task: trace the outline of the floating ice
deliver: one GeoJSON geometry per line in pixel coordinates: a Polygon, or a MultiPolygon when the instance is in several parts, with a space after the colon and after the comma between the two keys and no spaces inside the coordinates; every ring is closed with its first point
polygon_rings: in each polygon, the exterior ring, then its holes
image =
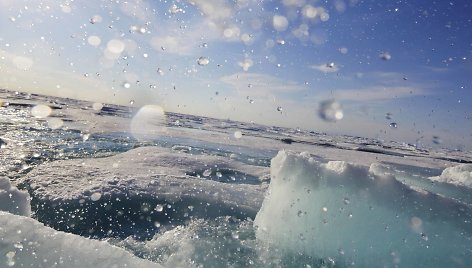
{"type": "Polygon", "coordinates": [[[93,267],[147,267],[152,268],[160,267],[160,265],[138,258],[123,249],[111,245],[104,241],[93,240],[71,234],[56,231],[51,228],[47,227],[33,219],[4,212],[0,212],[0,235],[1,239],[0,248],[0,252],[6,252],[6,255],[0,256],[0,267],[4,267],[4,265],[18,267],[36,267],[40,268],[53,267],[66,267],[70,268],[93,267]]]}
{"type": "MultiPolygon", "coordinates": [[[[340,161],[331,161],[325,164],[318,162],[305,153],[297,154],[282,151],[271,161],[271,180],[267,195],[255,220],[258,239],[279,250],[282,255],[288,252],[329,259],[341,266],[347,266],[353,263],[360,267],[379,267],[399,265],[403,267],[469,267],[472,262],[470,247],[472,208],[454,200],[421,190],[417,190],[400,182],[392,175],[385,172],[379,164],[373,164],[369,167],[351,164],[340,161]]],[[[471,169],[463,167],[462,170],[471,169]]]]}
{"type": "Polygon", "coordinates": [[[51,114],[52,110],[49,106],[40,104],[35,106],[31,109],[31,113],[34,117],[39,118],[45,118],[49,116],[51,114]]]}
{"type": "Polygon", "coordinates": [[[429,179],[434,181],[448,183],[460,186],[464,186],[472,188],[472,164],[461,164],[456,166],[445,168],[440,176],[429,177],[429,179]]]}
{"type": "Polygon", "coordinates": [[[30,202],[30,198],[28,193],[23,191],[18,190],[16,187],[11,186],[9,179],[5,177],[0,177],[0,211],[6,211],[18,215],[29,216],[31,212],[30,202]]]}

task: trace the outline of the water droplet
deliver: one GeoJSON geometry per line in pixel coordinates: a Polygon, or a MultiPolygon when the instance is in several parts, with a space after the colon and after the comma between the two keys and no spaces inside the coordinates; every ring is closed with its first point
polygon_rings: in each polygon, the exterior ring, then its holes
{"type": "Polygon", "coordinates": [[[135,101],[134,100],[130,100],[129,104],[132,105],[134,105],[135,101]]]}
{"type": "Polygon", "coordinates": [[[164,208],[164,206],[160,204],[157,204],[154,210],[156,210],[158,212],[162,212],[164,208]]]}
{"type": "Polygon", "coordinates": [[[158,228],[162,225],[157,221],[155,221],[154,224],[155,227],[158,228]]]}
{"type": "Polygon", "coordinates": [[[51,114],[52,110],[49,106],[40,104],[35,106],[31,109],[31,113],[34,117],[39,118],[45,118],[49,116],[51,114]]]}
{"type": "Polygon", "coordinates": [[[252,99],[250,99],[249,102],[251,104],[253,104],[255,101],[252,99]]]}
{"type": "Polygon", "coordinates": [[[82,139],[84,142],[88,140],[90,138],[90,134],[86,133],[82,134],[81,133],[82,139]]]}
{"type": "Polygon", "coordinates": [[[199,57],[197,61],[198,65],[203,66],[208,65],[209,63],[209,59],[206,57],[199,57]]]}
{"type": "Polygon", "coordinates": [[[203,173],[202,175],[205,177],[206,177],[210,176],[212,172],[211,169],[206,169],[203,173]]]}
{"type": "Polygon", "coordinates": [[[387,61],[391,59],[392,57],[390,53],[388,52],[384,52],[380,54],[379,57],[383,60],[387,61]]]}
{"type": "Polygon", "coordinates": [[[102,17],[99,15],[95,15],[90,19],[90,23],[93,24],[100,23],[102,21],[102,17]]]}
{"type": "Polygon", "coordinates": [[[346,197],[346,199],[345,197],[343,201],[345,202],[343,203],[347,205],[350,204],[350,199],[346,197]]]}
{"type": "Polygon", "coordinates": [[[330,68],[334,68],[335,67],[335,63],[333,62],[329,62],[331,63],[327,63],[326,66],[326,67],[330,68]]]}
{"type": "Polygon", "coordinates": [[[421,237],[424,241],[428,241],[429,240],[428,236],[424,233],[421,233],[421,237]]]}
{"type": "Polygon", "coordinates": [[[395,122],[393,122],[389,124],[390,127],[396,129],[398,126],[399,125],[395,122]]]}
{"type": "Polygon", "coordinates": [[[284,109],[280,106],[278,106],[276,110],[279,112],[282,112],[283,110],[284,109]]]}
{"type": "Polygon", "coordinates": [[[439,136],[433,136],[432,142],[435,144],[439,144],[438,145],[442,143],[442,141],[439,136]]]}
{"type": "Polygon", "coordinates": [[[241,131],[236,131],[234,132],[234,136],[237,140],[238,139],[242,138],[243,135],[241,131]]]}
{"type": "Polygon", "coordinates": [[[392,118],[392,114],[389,112],[387,112],[385,116],[385,117],[387,120],[391,120],[392,118]]]}
{"type": "Polygon", "coordinates": [[[300,209],[297,213],[298,218],[299,217],[303,216],[303,213],[300,209]]]}
{"type": "Polygon", "coordinates": [[[343,249],[341,247],[340,249],[339,247],[338,252],[340,255],[344,255],[345,253],[343,249]]]}
{"type": "Polygon", "coordinates": [[[96,192],[92,194],[90,198],[91,200],[95,202],[96,201],[100,200],[102,196],[102,194],[98,192],[96,192]]]}
{"type": "Polygon", "coordinates": [[[235,239],[239,239],[239,233],[236,231],[232,231],[231,234],[232,238],[235,239]]]}
{"type": "Polygon", "coordinates": [[[277,44],[281,45],[285,45],[285,40],[281,39],[277,39],[276,42],[277,44]]]}
{"type": "Polygon", "coordinates": [[[334,100],[328,100],[326,101],[322,101],[319,106],[319,110],[318,113],[321,118],[322,119],[329,122],[334,122],[342,119],[344,115],[343,112],[342,108],[340,104],[334,100]]]}
{"type": "Polygon", "coordinates": [[[164,76],[164,73],[162,69],[160,68],[158,68],[157,71],[158,74],[162,76],[163,74],[164,76]]]}
{"type": "Polygon", "coordinates": [[[223,176],[221,172],[217,171],[216,174],[217,177],[220,178],[223,176]]]}
{"type": "Polygon", "coordinates": [[[323,212],[327,212],[328,211],[327,207],[324,207],[322,208],[323,212]]]}
{"type": "Polygon", "coordinates": [[[6,262],[7,266],[11,267],[15,265],[15,260],[14,258],[16,254],[14,251],[10,251],[5,254],[5,255],[7,259],[6,262]]]}
{"type": "Polygon", "coordinates": [[[125,82],[125,84],[124,82],[122,86],[127,89],[128,89],[132,86],[131,85],[129,82],[125,82]]]}

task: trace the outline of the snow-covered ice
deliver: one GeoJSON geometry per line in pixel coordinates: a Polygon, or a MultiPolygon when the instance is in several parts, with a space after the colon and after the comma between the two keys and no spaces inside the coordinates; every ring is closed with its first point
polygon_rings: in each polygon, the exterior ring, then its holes
{"type": "Polygon", "coordinates": [[[57,231],[44,225],[33,219],[28,217],[14,215],[9,213],[0,211],[0,267],[33,267],[38,268],[61,267],[68,268],[101,267],[119,268],[124,267],[147,267],[152,268],[160,267],[160,265],[138,258],[121,248],[113,246],[106,242],[94,240],[75,235],[57,231]]]}
{"type": "Polygon", "coordinates": [[[27,192],[18,190],[16,187],[12,186],[8,178],[4,177],[0,177],[0,211],[6,211],[17,215],[30,216],[31,210],[30,202],[30,198],[27,192]]]}
{"type": "Polygon", "coordinates": [[[448,183],[460,186],[464,186],[472,188],[472,164],[461,164],[456,166],[445,168],[440,176],[435,176],[428,178],[434,181],[448,183]]]}
{"type": "Polygon", "coordinates": [[[266,198],[255,220],[258,239],[284,251],[299,252],[310,255],[331,258],[342,266],[353,264],[363,267],[376,267],[394,264],[404,267],[437,267],[466,266],[472,262],[472,230],[471,226],[472,210],[470,204],[464,204],[452,199],[406,185],[399,181],[391,174],[385,172],[381,164],[373,163],[370,167],[340,161],[320,162],[306,153],[299,154],[282,151],[271,161],[271,181],[266,198]]]}

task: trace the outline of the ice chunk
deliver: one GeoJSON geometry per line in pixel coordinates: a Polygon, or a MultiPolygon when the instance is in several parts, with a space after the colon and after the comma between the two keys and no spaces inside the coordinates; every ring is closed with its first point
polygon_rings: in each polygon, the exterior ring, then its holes
{"type": "Polygon", "coordinates": [[[28,192],[18,190],[16,187],[11,186],[9,179],[5,177],[0,177],[0,211],[6,211],[18,215],[29,216],[31,212],[30,202],[30,198],[28,192]]]}
{"type": "Polygon", "coordinates": [[[472,208],[468,205],[419,189],[415,189],[398,181],[394,175],[385,172],[380,164],[373,164],[369,167],[340,161],[332,161],[325,164],[313,159],[307,154],[298,154],[281,151],[271,162],[271,180],[267,195],[254,222],[257,227],[256,235],[259,240],[287,254],[301,254],[331,260],[342,267],[354,263],[360,267],[372,267],[400,265],[404,267],[445,267],[449,266],[462,267],[469,267],[472,262],[470,238],[472,234],[471,222],[472,216],[472,208]]]}
{"type": "Polygon", "coordinates": [[[51,228],[47,227],[33,219],[4,212],[0,212],[0,235],[1,239],[0,248],[0,252],[8,252],[7,255],[0,255],[0,267],[14,263],[15,267],[65,267],[69,268],[80,267],[155,267],[160,267],[160,265],[138,258],[123,249],[111,245],[104,241],[93,240],[74,235],[56,231],[51,228]]]}
{"type": "Polygon", "coordinates": [[[448,183],[460,186],[464,186],[472,188],[472,164],[461,164],[456,166],[445,168],[440,176],[429,177],[429,179],[434,181],[448,183]]]}

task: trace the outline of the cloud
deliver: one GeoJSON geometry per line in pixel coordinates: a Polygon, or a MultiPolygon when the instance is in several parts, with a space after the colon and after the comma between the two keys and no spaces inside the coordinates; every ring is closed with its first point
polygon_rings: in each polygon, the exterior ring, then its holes
{"type": "Polygon", "coordinates": [[[309,68],[317,70],[324,73],[332,73],[337,72],[339,71],[339,67],[333,63],[329,63],[327,64],[313,65],[309,66],[309,68]]]}
{"type": "Polygon", "coordinates": [[[221,77],[219,80],[231,86],[235,89],[240,93],[249,94],[253,96],[258,95],[264,95],[276,93],[291,93],[306,90],[306,87],[295,82],[281,79],[274,76],[269,75],[265,74],[249,73],[234,73],[236,74],[221,77]]]}
{"type": "Polygon", "coordinates": [[[374,86],[369,88],[361,89],[353,89],[339,90],[334,92],[334,98],[338,100],[351,101],[384,101],[391,100],[397,98],[405,98],[417,96],[422,95],[429,95],[432,93],[421,88],[401,86],[381,87],[383,86],[374,86]]]}

